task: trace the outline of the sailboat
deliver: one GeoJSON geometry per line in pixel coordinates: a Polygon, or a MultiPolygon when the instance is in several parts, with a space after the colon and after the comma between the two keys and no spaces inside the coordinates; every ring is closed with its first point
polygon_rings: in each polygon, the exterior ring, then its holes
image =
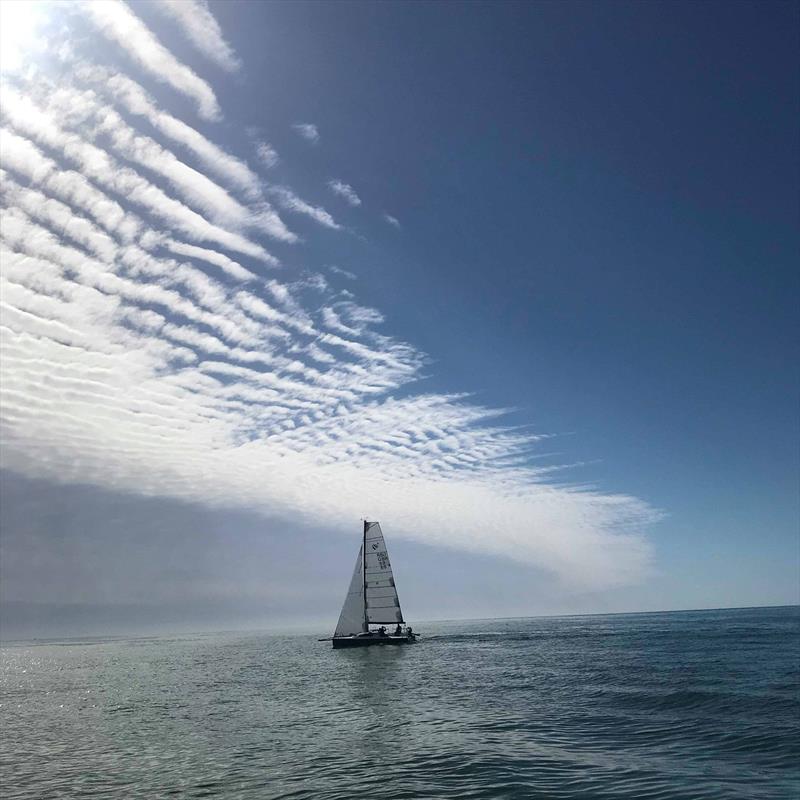
{"type": "Polygon", "coordinates": [[[410,627],[405,627],[384,537],[379,523],[365,521],[361,545],[348,591],[332,640],[333,648],[360,647],[379,645],[396,645],[412,643],[417,638],[410,627]],[[370,630],[370,625],[381,626],[376,630],[370,630]],[[386,625],[395,626],[387,631],[386,625]]]}

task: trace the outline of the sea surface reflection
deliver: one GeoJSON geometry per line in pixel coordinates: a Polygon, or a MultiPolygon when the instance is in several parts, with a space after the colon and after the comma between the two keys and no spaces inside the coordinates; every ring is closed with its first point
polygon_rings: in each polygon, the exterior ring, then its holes
{"type": "Polygon", "coordinates": [[[217,635],[30,643],[14,643],[3,648],[0,752],[4,798],[84,797],[109,798],[197,797],[341,800],[352,798],[795,798],[800,796],[800,689],[798,683],[800,611],[790,608],[458,622],[421,625],[423,640],[409,647],[337,650],[311,636],[217,635]]]}

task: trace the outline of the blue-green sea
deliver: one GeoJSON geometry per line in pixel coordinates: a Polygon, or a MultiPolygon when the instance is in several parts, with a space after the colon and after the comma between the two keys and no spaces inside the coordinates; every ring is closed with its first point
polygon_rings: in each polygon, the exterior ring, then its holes
{"type": "Polygon", "coordinates": [[[3,647],[0,752],[2,798],[211,798],[341,800],[353,798],[693,798],[792,799],[800,798],[800,609],[785,608],[444,622],[414,625],[424,638],[409,647],[336,650],[313,635],[215,634],[6,643],[3,647]]]}

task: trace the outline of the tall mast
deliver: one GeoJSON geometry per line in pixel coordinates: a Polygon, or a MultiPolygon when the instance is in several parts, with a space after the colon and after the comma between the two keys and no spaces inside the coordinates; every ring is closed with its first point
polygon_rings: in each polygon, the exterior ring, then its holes
{"type": "Polygon", "coordinates": [[[364,522],[363,540],[362,547],[363,593],[364,603],[364,621],[363,625],[365,634],[369,630],[367,606],[367,599],[366,590],[367,586],[366,577],[366,557],[367,553],[366,548],[366,536],[368,525],[366,518],[364,522]]]}

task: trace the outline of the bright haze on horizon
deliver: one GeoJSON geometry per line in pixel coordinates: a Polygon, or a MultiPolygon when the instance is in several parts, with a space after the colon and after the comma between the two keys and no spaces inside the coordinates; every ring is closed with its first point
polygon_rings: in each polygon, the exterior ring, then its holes
{"type": "Polygon", "coordinates": [[[140,2],[12,2],[2,2],[2,225],[0,237],[3,635],[335,622],[358,545],[360,517],[382,521],[408,619],[798,603],[797,504],[797,106],[796,7],[789,4],[352,3],[140,2]]]}

